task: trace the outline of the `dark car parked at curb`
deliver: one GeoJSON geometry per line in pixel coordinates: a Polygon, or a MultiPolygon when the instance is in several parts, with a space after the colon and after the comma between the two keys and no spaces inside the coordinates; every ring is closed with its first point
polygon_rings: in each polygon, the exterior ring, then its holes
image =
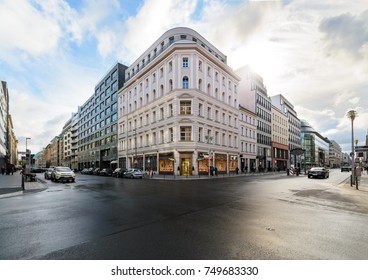
{"type": "Polygon", "coordinates": [[[112,175],[113,177],[122,178],[123,178],[125,173],[128,170],[125,168],[117,168],[113,171],[112,175]]]}
{"type": "Polygon", "coordinates": [[[103,169],[99,172],[100,177],[101,176],[111,176],[112,174],[112,170],[108,168],[105,168],[103,169]]]}
{"type": "Polygon", "coordinates": [[[92,174],[95,175],[99,175],[99,174],[101,170],[100,168],[96,168],[94,169],[92,174]]]}
{"type": "Polygon", "coordinates": [[[341,172],[347,171],[348,172],[352,171],[351,170],[351,166],[347,165],[345,165],[341,167],[341,172]]]}
{"type": "Polygon", "coordinates": [[[329,178],[329,170],[323,167],[312,167],[308,172],[308,178],[325,178],[323,179],[329,178]]]}

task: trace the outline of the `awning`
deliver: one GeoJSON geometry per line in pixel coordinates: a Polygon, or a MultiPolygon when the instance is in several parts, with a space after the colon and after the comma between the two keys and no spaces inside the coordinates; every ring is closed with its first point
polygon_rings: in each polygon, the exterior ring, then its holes
{"type": "Polygon", "coordinates": [[[117,161],[111,161],[110,164],[117,164],[117,161]]]}

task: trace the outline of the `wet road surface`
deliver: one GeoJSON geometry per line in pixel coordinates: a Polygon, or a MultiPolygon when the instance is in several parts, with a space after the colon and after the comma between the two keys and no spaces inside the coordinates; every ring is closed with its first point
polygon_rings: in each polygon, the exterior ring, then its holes
{"type": "Polygon", "coordinates": [[[76,182],[63,184],[48,182],[48,190],[39,193],[0,200],[0,259],[7,259],[368,259],[368,209],[362,195],[338,184],[349,175],[332,170],[330,178],[325,180],[309,179],[305,177],[287,177],[283,175],[270,175],[254,177],[241,177],[210,180],[178,181],[121,179],[78,174],[76,182]]]}

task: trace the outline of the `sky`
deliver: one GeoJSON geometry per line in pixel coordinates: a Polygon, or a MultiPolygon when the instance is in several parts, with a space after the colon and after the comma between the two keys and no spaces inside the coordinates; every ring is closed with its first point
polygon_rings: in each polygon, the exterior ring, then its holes
{"type": "Polygon", "coordinates": [[[346,112],[353,109],[359,114],[354,123],[354,134],[360,145],[364,145],[368,129],[368,0],[279,0],[272,1],[248,0],[82,0],[0,0],[0,79],[7,82],[10,98],[10,109],[19,151],[25,151],[26,137],[32,138],[27,143],[33,154],[41,151],[58,134],[71,116],[94,92],[94,87],[117,61],[129,66],[168,29],[179,26],[193,28],[228,57],[228,66],[235,70],[247,65],[263,77],[269,96],[283,94],[294,106],[299,118],[305,120],[324,136],[339,143],[343,151],[351,152],[351,122],[346,116],[346,112]]]}

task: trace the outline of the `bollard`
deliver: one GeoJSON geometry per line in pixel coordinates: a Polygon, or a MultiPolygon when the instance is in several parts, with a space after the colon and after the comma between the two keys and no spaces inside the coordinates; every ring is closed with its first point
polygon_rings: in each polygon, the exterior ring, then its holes
{"type": "Polygon", "coordinates": [[[24,176],[22,173],[22,177],[21,175],[22,179],[21,185],[23,192],[25,190],[24,183],[24,176]]]}

